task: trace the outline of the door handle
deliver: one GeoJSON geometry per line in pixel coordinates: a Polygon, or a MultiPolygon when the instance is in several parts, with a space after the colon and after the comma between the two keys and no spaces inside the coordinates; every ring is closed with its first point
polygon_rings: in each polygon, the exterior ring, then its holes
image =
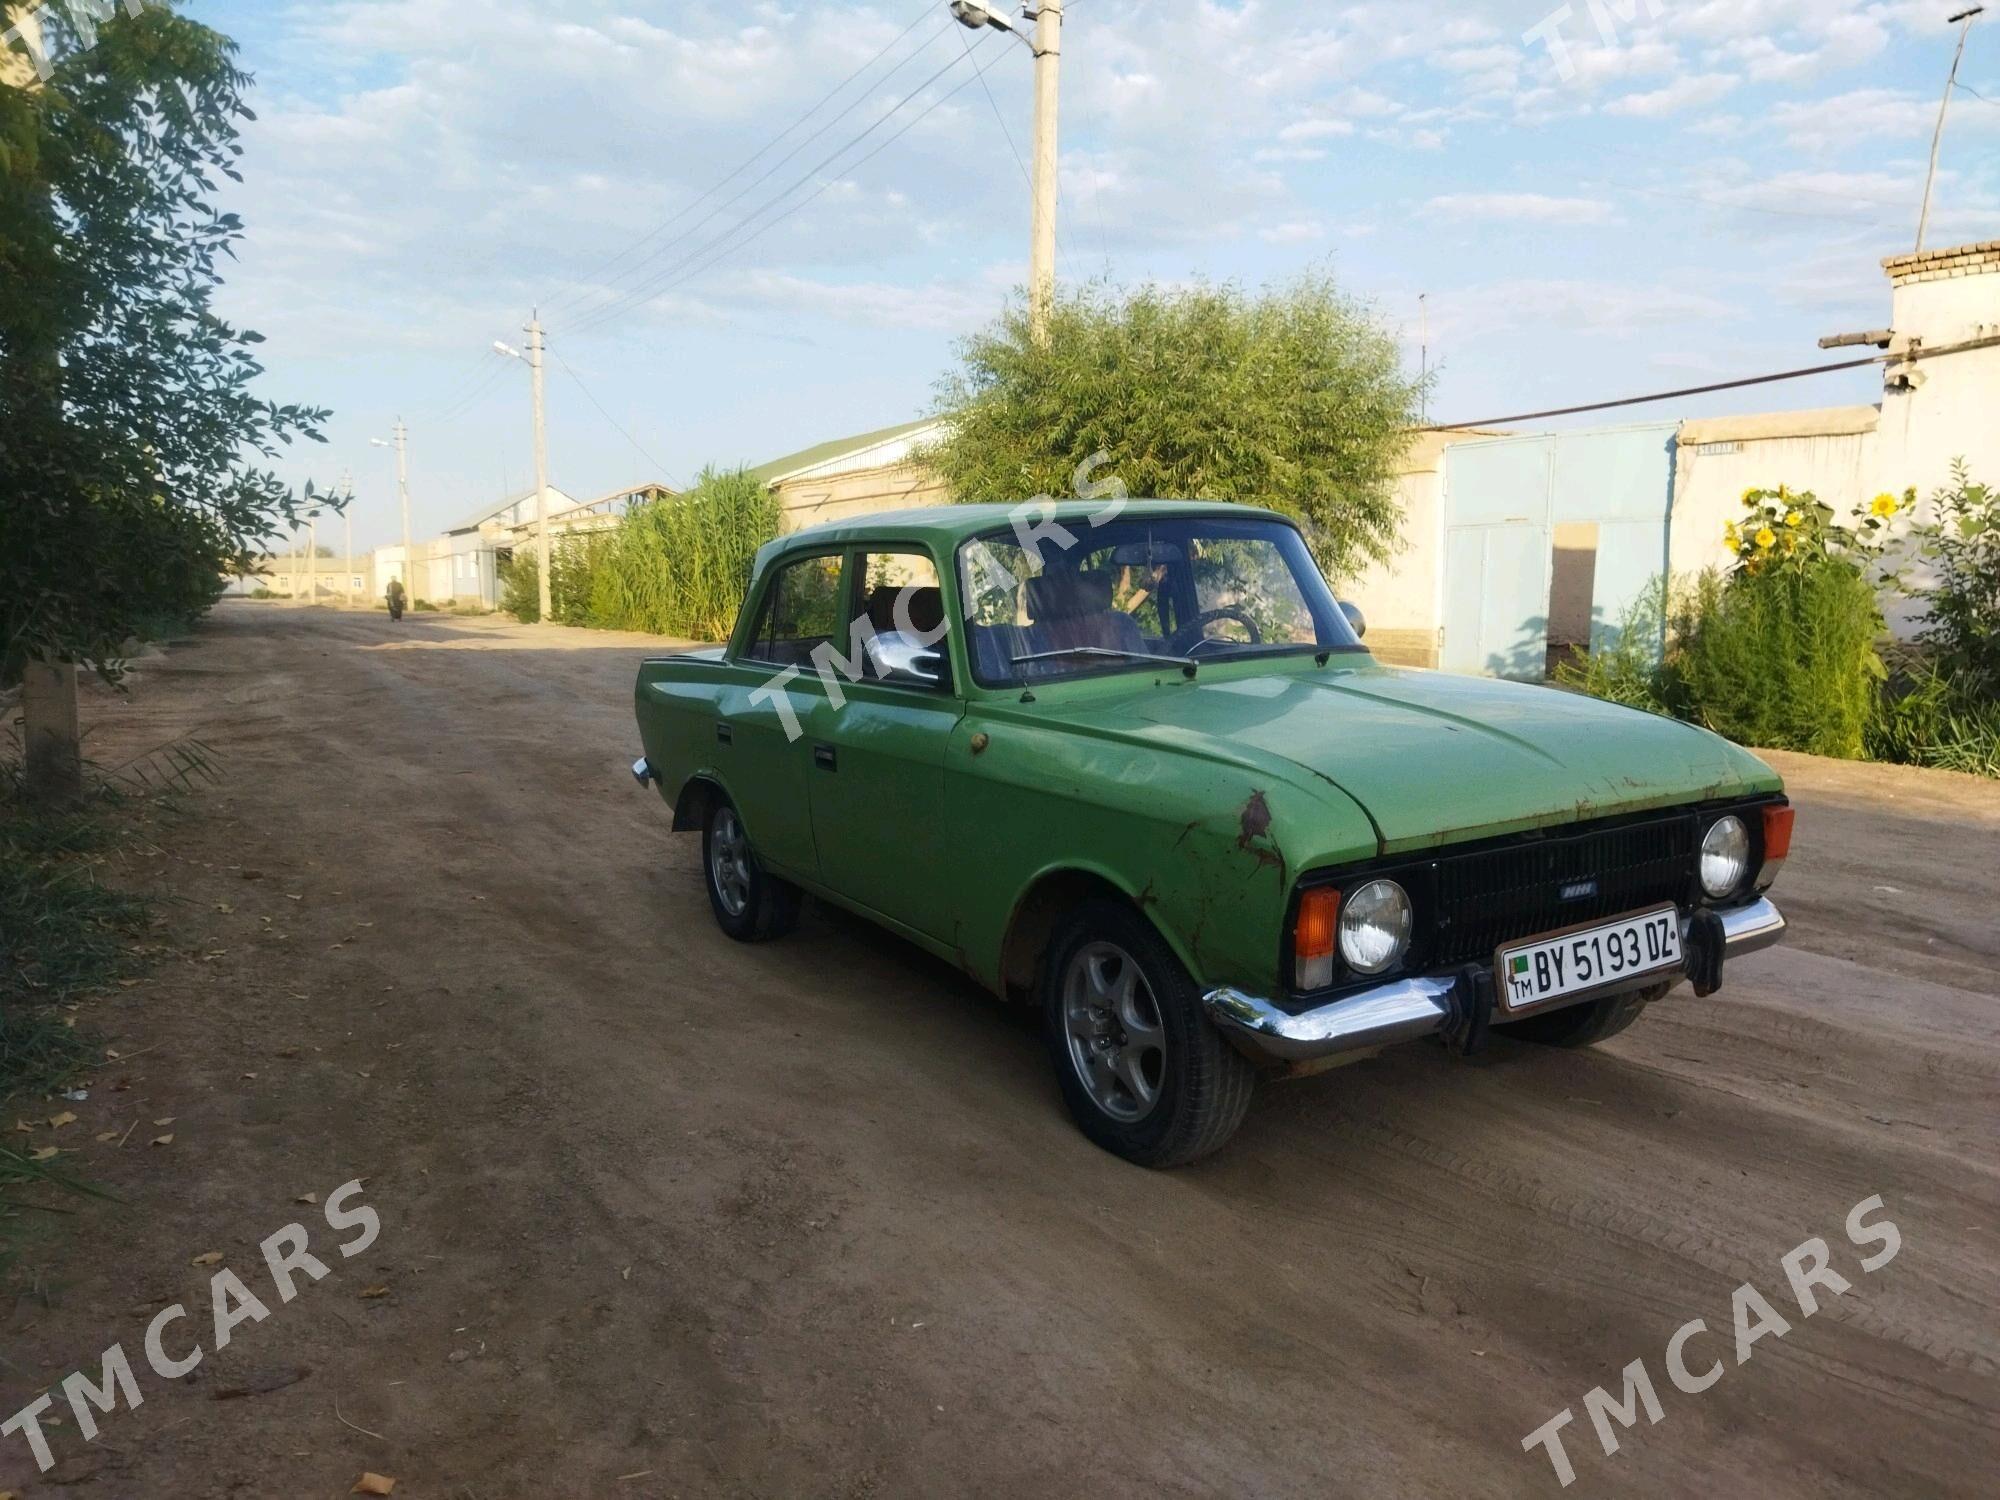
{"type": "Polygon", "coordinates": [[[733,745],[733,728],[729,723],[718,721],[715,726],[716,741],[723,746],[733,745]]]}
{"type": "Polygon", "coordinates": [[[813,756],[816,766],[829,771],[837,771],[837,757],[834,747],[824,744],[816,744],[813,749],[813,756]]]}

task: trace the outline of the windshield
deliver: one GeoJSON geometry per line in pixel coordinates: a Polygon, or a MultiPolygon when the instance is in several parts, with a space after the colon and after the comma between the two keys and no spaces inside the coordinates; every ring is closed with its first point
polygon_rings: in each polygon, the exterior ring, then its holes
{"type": "Polygon", "coordinates": [[[1277,654],[1361,649],[1297,530],[1278,521],[1195,516],[1000,530],[961,546],[958,562],[975,676],[985,686],[1015,685],[1053,678],[1158,668],[1161,660],[1211,662],[1277,654]]]}

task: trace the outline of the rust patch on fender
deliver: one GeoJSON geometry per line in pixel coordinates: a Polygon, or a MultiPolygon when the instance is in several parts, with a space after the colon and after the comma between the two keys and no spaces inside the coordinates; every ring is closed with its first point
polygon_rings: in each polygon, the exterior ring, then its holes
{"type": "Polygon", "coordinates": [[[1257,840],[1268,838],[1272,820],[1267,800],[1263,790],[1253,791],[1241,810],[1237,847],[1253,855],[1259,868],[1273,868],[1277,870],[1281,889],[1286,885],[1288,872],[1287,862],[1275,847],[1258,847],[1257,840]]]}
{"type": "Polygon", "coordinates": [[[1239,849],[1249,849],[1254,840],[1267,835],[1271,825],[1271,815],[1264,792],[1260,790],[1252,793],[1242,809],[1240,820],[1241,831],[1238,841],[1239,849]]]}

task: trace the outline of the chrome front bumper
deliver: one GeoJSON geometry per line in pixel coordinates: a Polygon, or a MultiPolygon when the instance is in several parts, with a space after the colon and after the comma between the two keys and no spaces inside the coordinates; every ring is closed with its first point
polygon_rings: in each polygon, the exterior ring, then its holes
{"type": "MultiPolygon", "coordinates": [[[[1272,1062],[1290,1064],[1309,1062],[1453,1031],[1465,1024],[1471,999],[1462,994],[1459,974],[1398,979],[1301,1013],[1289,1013],[1269,1001],[1225,986],[1203,996],[1210,1017],[1242,1050],[1272,1062]]],[[[1723,935],[1722,959],[1732,959],[1776,944],[1786,929],[1785,918],[1769,900],[1761,898],[1747,905],[1718,913],[1723,935]]],[[[1631,989],[1659,983],[1662,973],[1639,976],[1631,989]]],[[[1682,917],[1683,939],[1689,935],[1693,919],[1682,917]]]]}

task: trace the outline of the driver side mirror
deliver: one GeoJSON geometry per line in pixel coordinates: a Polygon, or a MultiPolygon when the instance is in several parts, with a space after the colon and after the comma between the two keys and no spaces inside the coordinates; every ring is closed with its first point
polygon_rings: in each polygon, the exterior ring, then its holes
{"type": "Polygon", "coordinates": [[[1366,624],[1365,615],[1357,605],[1348,601],[1339,601],[1339,607],[1358,640],[1366,636],[1366,624]]]}

